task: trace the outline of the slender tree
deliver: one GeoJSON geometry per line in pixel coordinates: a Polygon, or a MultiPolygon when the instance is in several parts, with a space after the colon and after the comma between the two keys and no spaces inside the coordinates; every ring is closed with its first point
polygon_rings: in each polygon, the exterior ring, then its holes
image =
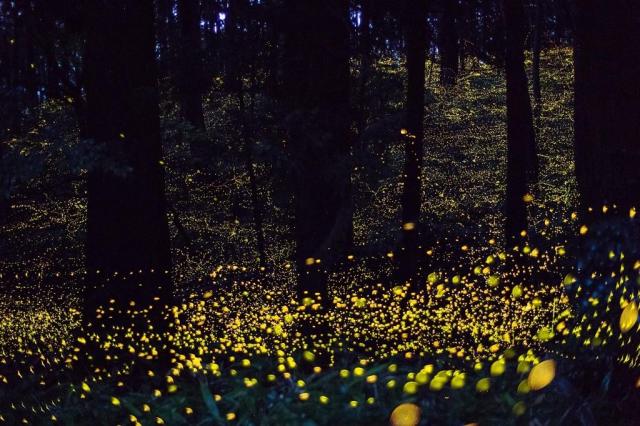
{"type": "Polygon", "coordinates": [[[534,116],[537,120],[540,116],[542,105],[542,96],[540,80],[540,60],[542,44],[543,22],[544,22],[542,10],[542,0],[536,0],[533,19],[532,55],[532,68],[531,72],[532,78],[532,84],[534,103],[534,116]]]}
{"type": "Polygon", "coordinates": [[[87,241],[86,250],[89,277],[85,307],[88,319],[94,317],[96,308],[113,299],[118,307],[127,306],[133,300],[139,308],[154,304],[154,297],[166,302],[170,297],[167,272],[170,268],[169,239],[161,162],[161,148],[153,13],[153,0],[92,0],[86,4],[87,24],[87,36],[85,62],[88,136],[93,140],[97,160],[89,172],[88,193],[87,241]]]}
{"type": "Polygon", "coordinates": [[[637,146],[640,133],[640,87],[638,80],[640,73],[640,10],[634,0],[617,0],[605,2],[594,0],[585,0],[576,3],[575,72],[575,160],[577,180],[583,209],[590,207],[598,209],[604,204],[615,204],[624,209],[640,205],[640,151],[637,146]]]}
{"type": "Polygon", "coordinates": [[[459,69],[459,45],[457,25],[457,19],[460,7],[457,0],[443,0],[443,11],[440,23],[439,38],[439,46],[441,62],[441,68],[440,79],[442,84],[447,85],[452,85],[456,82],[459,69]]]}
{"type": "Polygon", "coordinates": [[[286,24],[284,62],[284,79],[289,113],[287,120],[289,132],[288,146],[291,159],[291,185],[294,191],[296,258],[299,275],[299,290],[301,295],[326,294],[326,268],[342,256],[352,242],[352,217],[350,171],[351,167],[350,150],[351,146],[349,103],[349,41],[350,25],[348,0],[288,0],[286,4],[286,24]]]}
{"type": "Polygon", "coordinates": [[[203,130],[205,126],[202,102],[202,96],[204,84],[202,54],[202,43],[200,27],[200,5],[199,0],[178,0],[178,14],[180,26],[180,62],[178,66],[178,80],[183,118],[198,130],[203,130]]]}
{"type": "Polygon", "coordinates": [[[527,213],[524,196],[531,191],[529,183],[537,179],[537,163],[535,149],[535,134],[533,124],[532,111],[524,62],[524,50],[526,34],[526,19],[522,0],[504,0],[503,7],[506,35],[506,47],[505,62],[507,89],[507,177],[506,200],[506,222],[505,229],[508,242],[514,242],[520,233],[527,230],[527,213]]]}
{"type": "Polygon", "coordinates": [[[156,36],[159,60],[159,72],[162,77],[168,76],[170,73],[170,67],[172,56],[172,40],[173,10],[174,0],[158,0],[155,2],[156,10],[156,36]]]}
{"type": "Polygon", "coordinates": [[[357,122],[357,128],[359,140],[361,143],[363,133],[366,126],[367,116],[367,109],[366,105],[367,95],[367,86],[370,75],[372,63],[371,23],[371,11],[372,7],[371,0],[360,0],[360,7],[359,46],[360,65],[358,87],[358,100],[359,104],[357,122]]]}
{"type": "Polygon", "coordinates": [[[403,246],[400,269],[403,280],[414,280],[417,271],[418,251],[418,236],[422,195],[422,182],[421,178],[423,158],[423,138],[425,69],[427,42],[427,23],[426,19],[427,9],[426,0],[420,0],[416,2],[405,2],[403,14],[403,22],[405,37],[407,80],[407,87],[405,128],[403,132],[405,147],[405,160],[403,176],[402,208],[403,246]]]}
{"type": "MultiPolygon", "coordinates": [[[[253,99],[252,95],[248,114],[247,113],[245,89],[241,72],[246,62],[247,55],[240,55],[239,51],[244,51],[245,43],[243,35],[249,29],[246,17],[249,11],[250,5],[247,0],[230,0],[227,17],[226,38],[227,62],[225,82],[226,88],[238,99],[237,122],[240,130],[241,150],[246,172],[249,178],[250,197],[253,213],[253,228],[256,238],[256,250],[260,266],[266,267],[265,243],[262,208],[260,202],[259,191],[252,152],[253,138],[253,119],[247,119],[248,115],[253,115],[253,99]]],[[[257,58],[253,58],[254,62],[252,68],[256,67],[257,58]]],[[[251,78],[253,84],[255,84],[255,78],[251,78]]]]}

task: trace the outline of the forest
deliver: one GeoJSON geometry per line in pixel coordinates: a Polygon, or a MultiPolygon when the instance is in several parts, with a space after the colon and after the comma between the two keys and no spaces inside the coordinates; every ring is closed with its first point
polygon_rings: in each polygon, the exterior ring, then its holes
{"type": "Polygon", "coordinates": [[[640,217],[636,217],[640,202],[640,3],[636,0],[0,0],[0,424],[67,425],[454,425],[640,425],[640,217]]]}

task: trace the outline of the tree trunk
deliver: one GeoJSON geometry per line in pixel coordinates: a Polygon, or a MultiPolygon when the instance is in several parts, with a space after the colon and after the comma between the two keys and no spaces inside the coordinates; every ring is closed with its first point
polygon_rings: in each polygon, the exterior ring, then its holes
{"type": "Polygon", "coordinates": [[[96,309],[113,298],[115,311],[129,309],[129,302],[134,301],[137,307],[155,306],[150,315],[158,314],[159,307],[171,299],[169,237],[161,160],[161,147],[153,11],[153,0],[94,0],[87,4],[87,42],[85,56],[87,127],[88,136],[96,142],[95,151],[98,159],[89,171],[88,194],[87,243],[86,250],[89,275],[84,310],[88,321],[95,317],[96,309]]]}
{"type": "Polygon", "coordinates": [[[171,45],[170,40],[171,28],[170,28],[172,19],[171,19],[173,4],[173,0],[156,0],[156,36],[159,55],[159,66],[160,76],[165,77],[170,74],[171,54],[171,45]]]}
{"type": "Polygon", "coordinates": [[[200,25],[200,5],[198,0],[178,0],[178,14],[180,25],[180,62],[178,69],[179,86],[183,118],[198,130],[203,130],[205,127],[202,103],[202,96],[204,83],[200,25]]]}
{"type": "Polygon", "coordinates": [[[542,106],[542,97],[540,81],[540,61],[543,26],[542,5],[542,0],[536,0],[534,20],[532,47],[532,85],[534,101],[534,115],[536,120],[539,120],[542,106]]]}
{"type": "Polygon", "coordinates": [[[459,7],[456,0],[444,0],[444,7],[440,25],[439,43],[441,62],[441,71],[440,80],[443,85],[454,85],[457,79],[459,63],[459,43],[456,22],[459,7]]]}
{"type": "Polygon", "coordinates": [[[288,16],[285,36],[284,77],[289,113],[287,120],[289,134],[288,143],[291,162],[291,184],[294,191],[296,261],[299,274],[298,286],[300,296],[318,294],[325,296],[327,292],[327,269],[346,253],[352,242],[351,165],[351,150],[349,90],[349,36],[350,28],[348,0],[288,0],[285,5],[288,16]]]}
{"type": "Polygon", "coordinates": [[[408,1],[405,5],[404,27],[406,47],[406,65],[408,77],[406,105],[406,128],[403,136],[405,145],[405,161],[403,177],[402,208],[402,222],[403,232],[400,271],[402,279],[409,281],[414,280],[417,272],[418,252],[418,238],[422,193],[421,175],[423,159],[423,139],[425,68],[427,41],[426,0],[421,0],[410,6],[408,1]]]}
{"type": "Polygon", "coordinates": [[[362,147],[362,139],[367,120],[367,86],[372,62],[371,51],[371,37],[370,24],[371,0],[361,0],[361,18],[359,44],[360,56],[360,73],[358,85],[358,98],[359,106],[357,126],[358,138],[362,147]]]}
{"type": "Polygon", "coordinates": [[[252,150],[253,134],[250,125],[254,122],[253,118],[253,98],[251,101],[250,110],[251,116],[248,122],[246,116],[244,97],[244,91],[238,92],[239,102],[239,117],[241,132],[241,136],[243,140],[242,153],[246,169],[249,179],[251,203],[253,212],[253,218],[254,232],[256,236],[256,250],[260,267],[266,268],[266,255],[263,222],[263,215],[259,195],[257,179],[253,162],[252,150]]]}
{"type": "Polygon", "coordinates": [[[575,71],[575,155],[576,173],[583,211],[590,207],[599,210],[601,206],[615,204],[622,208],[624,215],[630,206],[640,206],[640,151],[637,146],[640,133],[640,86],[637,81],[640,74],[640,11],[634,0],[615,0],[607,2],[592,0],[584,0],[576,4],[575,71]]]}
{"type": "Polygon", "coordinates": [[[524,47],[526,35],[526,21],[522,0],[504,0],[503,8],[506,34],[506,50],[505,61],[507,88],[507,177],[506,200],[506,223],[505,230],[508,243],[515,243],[521,231],[527,231],[527,214],[525,202],[523,197],[529,192],[528,183],[537,181],[537,162],[535,148],[535,135],[527,79],[524,62],[524,47]]]}

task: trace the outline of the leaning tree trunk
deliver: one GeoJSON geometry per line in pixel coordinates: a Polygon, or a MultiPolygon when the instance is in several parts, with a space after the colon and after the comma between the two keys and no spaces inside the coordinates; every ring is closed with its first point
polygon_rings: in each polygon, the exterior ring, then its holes
{"type": "Polygon", "coordinates": [[[504,0],[503,8],[506,34],[506,50],[505,61],[507,92],[507,159],[506,220],[505,231],[508,243],[514,243],[522,231],[527,231],[527,214],[524,196],[530,191],[531,184],[537,180],[537,156],[535,150],[535,134],[533,124],[532,110],[529,96],[528,85],[524,62],[524,48],[526,33],[526,21],[522,0],[504,0]]]}
{"type": "Polygon", "coordinates": [[[585,0],[576,3],[575,72],[575,155],[576,173],[582,208],[585,212],[590,207],[600,210],[601,206],[615,204],[623,210],[640,205],[640,150],[637,145],[640,134],[640,47],[640,11],[634,0],[614,0],[606,2],[591,0],[585,0]]]}
{"type": "Polygon", "coordinates": [[[170,300],[169,274],[170,266],[169,238],[161,163],[161,146],[152,0],[92,0],[87,5],[87,39],[85,60],[87,131],[95,146],[96,159],[89,172],[88,193],[87,240],[86,248],[88,276],[85,310],[87,320],[95,319],[96,310],[112,299],[114,311],[107,311],[107,315],[115,315],[111,321],[117,322],[116,313],[130,308],[130,301],[139,309],[154,305],[151,315],[157,314],[162,304],[170,300]]]}
{"type": "Polygon", "coordinates": [[[400,271],[402,279],[406,281],[412,281],[416,278],[418,258],[418,236],[422,195],[422,186],[421,175],[423,159],[423,137],[425,68],[427,40],[426,0],[419,0],[416,4],[406,2],[403,18],[406,44],[406,65],[408,77],[406,105],[406,128],[403,135],[405,146],[405,161],[403,177],[402,208],[402,222],[403,232],[400,271]]]}
{"type": "Polygon", "coordinates": [[[287,0],[286,5],[286,23],[284,65],[284,78],[289,114],[287,120],[289,133],[288,147],[291,160],[290,177],[294,195],[296,258],[299,278],[298,287],[300,296],[319,294],[324,297],[327,293],[327,270],[344,255],[352,244],[351,163],[351,151],[349,88],[349,38],[350,28],[348,0],[287,0]]]}

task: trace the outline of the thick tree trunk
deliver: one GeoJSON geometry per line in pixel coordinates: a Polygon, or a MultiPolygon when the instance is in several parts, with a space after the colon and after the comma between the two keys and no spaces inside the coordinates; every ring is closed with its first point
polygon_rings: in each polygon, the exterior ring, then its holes
{"type": "Polygon", "coordinates": [[[203,130],[205,126],[202,102],[202,98],[204,83],[200,23],[200,4],[198,0],[178,0],[178,14],[180,26],[180,63],[178,67],[178,74],[182,113],[185,120],[197,129],[203,130]]]}
{"type": "Polygon", "coordinates": [[[402,279],[409,281],[416,278],[418,258],[418,239],[421,204],[422,200],[422,186],[421,175],[423,159],[423,139],[425,68],[427,40],[426,0],[420,0],[416,3],[406,2],[403,19],[405,28],[406,54],[406,65],[408,77],[406,105],[406,132],[403,136],[405,145],[405,161],[403,177],[402,208],[402,217],[403,237],[400,270],[402,279]]]}
{"type": "Polygon", "coordinates": [[[291,159],[291,183],[294,190],[296,249],[296,261],[299,274],[299,295],[319,293],[324,296],[327,292],[327,278],[326,269],[342,256],[352,243],[351,164],[351,146],[349,103],[349,0],[288,0],[285,5],[288,16],[285,38],[284,79],[290,114],[287,119],[289,130],[288,146],[291,159]]]}
{"type": "Polygon", "coordinates": [[[151,314],[158,313],[159,305],[170,300],[169,274],[170,266],[169,237],[161,160],[161,147],[153,14],[153,0],[93,0],[87,6],[87,39],[85,62],[88,136],[95,141],[98,160],[89,173],[88,191],[87,268],[89,273],[85,307],[88,322],[95,317],[96,309],[113,298],[115,308],[128,309],[130,301],[134,301],[137,307],[155,306],[151,314]]]}
{"type": "Polygon", "coordinates": [[[507,88],[507,178],[506,201],[506,221],[505,230],[508,243],[514,243],[522,231],[527,231],[527,215],[525,202],[523,197],[530,191],[528,183],[534,182],[537,178],[537,156],[535,150],[535,135],[524,60],[525,29],[526,21],[522,0],[504,0],[503,8],[506,32],[506,52],[505,61],[507,88]]]}
{"type": "Polygon", "coordinates": [[[583,210],[592,207],[599,210],[601,206],[615,204],[625,210],[633,206],[640,206],[640,150],[637,145],[640,134],[640,47],[640,10],[634,0],[616,0],[605,2],[594,0],[585,0],[576,3],[575,72],[575,159],[577,179],[583,210]]]}
{"type": "Polygon", "coordinates": [[[456,21],[459,8],[457,0],[444,0],[444,6],[443,13],[440,24],[439,45],[441,62],[441,70],[440,79],[442,84],[447,85],[452,85],[456,83],[459,67],[459,46],[458,33],[456,25],[456,21]]]}

